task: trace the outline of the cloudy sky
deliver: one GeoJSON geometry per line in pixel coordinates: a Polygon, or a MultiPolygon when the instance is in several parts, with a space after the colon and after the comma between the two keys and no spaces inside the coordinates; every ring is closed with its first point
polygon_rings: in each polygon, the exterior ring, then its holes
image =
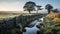
{"type": "Polygon", "coordinates": [[[31,1],[35,2],[37,5],[40,5],[44,8],[46,4],[51,4],[51,5],[55,7],[53,8],[60,8],[60,3],[59,5],[60,1],[60,0],[0,0],[0,11],[23,11],[23,7],[26,2],[31,1]]]}

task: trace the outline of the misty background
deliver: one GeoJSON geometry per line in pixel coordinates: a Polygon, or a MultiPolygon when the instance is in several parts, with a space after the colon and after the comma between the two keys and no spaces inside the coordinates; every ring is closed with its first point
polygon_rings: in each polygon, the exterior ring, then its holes
{"type": "MultiPolygon", "coordinates": [[[[23,7],[26,2],[31,1],[35,2],[37,5],[41,5],[43,9],[44,10],[40,10],[37,12],[42,13],[47,13],[47,10],[45,10],[45,6],[46,4],[50,4],[55,8],[57,8],[60,12],[60,6],[59,8],[60,4],[59,5],[60,1],[60,0],[0,0],[0,11],[8,11],[6,12],[11,11],[18,13],[29,13],[27,11],[23,11],[23,7]]],[[[36,13],[36,11],[34,11],[31,13],[36,13]]]]}

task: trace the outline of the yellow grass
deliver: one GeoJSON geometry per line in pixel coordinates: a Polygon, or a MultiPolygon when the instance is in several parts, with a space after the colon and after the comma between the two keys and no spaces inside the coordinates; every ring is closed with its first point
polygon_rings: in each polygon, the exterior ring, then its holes
{"type": "Polygon", "coordinates": [[[0,19],[5,18],[12,18],[17,16],[19,15],[7,14],[0,14],[0,19]]]}
{"type": "Polygon", "coordinates": [[[0,14],[0,19],[7,18],[11,18],[21,15],[25,16],[28,15],[35,15],[33,14],[0,14]]]}
{"type": "Polygon", "coordinates": [[[56,22],[60,23],[60,18],[54,18],[53,21],[56,22]]]}

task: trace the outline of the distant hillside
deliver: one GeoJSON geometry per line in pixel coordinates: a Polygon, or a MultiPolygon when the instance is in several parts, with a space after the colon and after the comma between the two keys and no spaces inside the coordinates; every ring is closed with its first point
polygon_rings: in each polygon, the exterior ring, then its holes
{"type": "Polygon", "coordinates": [[[0,14],[22,14],[24,12],[22,11],[0,11],[0,14]]]}
{"type": "MultiPolygon", "coordinates": [[[[30,14],[28,12],[22,11],[0,11],[0,14],[30,14]]],[[[33,12],[33,14],[34,14],[34,13],[33,12]]]]}
{"type": "Polygon", "coordinates": [[[0,11],[0,13],[22,13],[19,11],[0,11]]]}

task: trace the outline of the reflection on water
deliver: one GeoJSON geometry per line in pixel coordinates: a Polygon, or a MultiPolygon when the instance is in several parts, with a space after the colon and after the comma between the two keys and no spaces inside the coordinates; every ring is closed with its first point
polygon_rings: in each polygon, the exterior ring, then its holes
{"type": "MultiPolygon", "coordinates": [[[[39,30],[36,26],[37,25],[40,23],[42,23],[37,20],[34,21],[30,24],[34,25],[32,28],[26,27],[25,29],[28,31],[24,32],[22,33],[24,34],[37,34],[38,29],[39,30]]],[[[43,18],[39,19],[39,20],[43,20],[41,19],[43,18]]],[[[30,26],[31,26],[32,25],[30,25],[30,26]]]]}

